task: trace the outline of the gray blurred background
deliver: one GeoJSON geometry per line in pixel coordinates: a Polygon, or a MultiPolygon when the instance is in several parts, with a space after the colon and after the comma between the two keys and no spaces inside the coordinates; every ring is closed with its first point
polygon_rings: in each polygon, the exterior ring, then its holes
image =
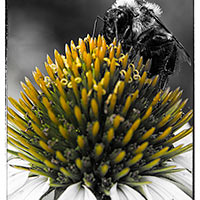
{"type": "MultiPolygon", "coordinates": [[[[8,51],[7,64],[8,74],[7,72],[8,95],[13,97],[18,100],[20,97],[19,93],[21,89],[20,81],[24,81],[24,75],[33,80],[31,71],[32,72],[37,65],[40,68],[42,72],[47,74],[44,68],[47,53],[53,59],[53,53],[55,48],[63,55],[65,43],[69,43],[71,39],[77,43],[79,37],[84,38],[88,33],[92,34],[93,29],[93,25],[97,15],[103,16],[106,10],[113,4],[114,0],[56,0],[7,0],[8,6],[8,51]]],[[[189,0],[153,0],[149,2],[154,2],[159,4],[163,10],[163,13],[161,19],[164,23],[184,46],[190,55],[193,62],[193,1],[189,0]]],[[[189,99],[186,110],[193,107],[193,67],[188,66],[187,63],[183,63],[170,79],[169,85],[173,89],[179,86],[184,90],[183,97],[189,99]]],[[[99,21],[98,29],[102,28],[102,23],[99,21]]]]}

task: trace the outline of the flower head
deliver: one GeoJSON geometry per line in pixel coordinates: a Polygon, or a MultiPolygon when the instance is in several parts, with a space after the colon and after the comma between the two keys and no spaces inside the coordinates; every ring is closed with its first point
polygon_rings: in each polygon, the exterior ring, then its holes
{"type": "MultiPolygon", "coordinates": [[[[78,189],[78,194],[86,199],[106,199],[110,197],[116,200],[120,195],[130,199],[134,199],[131,195],[135,194],[135,199],[144,199],[144,195],[150,200],[149,194],[154,189],[154,185],[148,186],[152,182],[156,183],[157,177],[164,177],[163,185],[167,178],[165,174],[173,174],[182,170],[174,164],[172,158],[188,151],[192,148],[192,144],[175,146],[174,143],[188,135],[192,132],[192,128],[188,128],[175,135],[174,133],[192,118],[192,110],[185,114],[181,111],[188,100],[182,101],[181,97],[182,91],[178,88],[171,92],[169,88],[164,91],[160,90],[158,84],[159,76],[148,80],[147,75],[150,64],[150,60],[143,64],[141,57],[135,64],[128,60],[128,54],[124,55],[121,51],[121,44],[114,40],[112,44],[107,45],[103,36],[99,35],[97,39],[87,36],[84,40],[80,39],[77,47],[72,40],[70,47],[66,44],[66,56],[61,55],[55,50],[55,63],[47,56],[46,68],[48,76],[43,75],[38,68],[32,73],[39,90],[35,88],[28,78],[24,78],[27,84],[21,83],[24,92],[21,92],[22,99],[18,102],[9,96],[9,100],[18,112],[8,108],[8,118],[9,122],[8,131],[8,143],[15,147],[18,151],[8,150],[16,157],[26,161],[26,165],[11,164],[14,168],[26,171],[30,181],[39,182],[44,185],[44,196],[52,191],[56,191],[56,198],[63,199],[69,197],[73,199],[78,198],[74,188],[78,189]],[[43,184],[44,180],[48,181],[49,189],[43,184]],[[129,195],[131,188],[134,192],[129,195]]],[[[180,191],[185,194],[186,188],[180,191]]],[[[182,188],[177,184],[176,188],[182,188]]]]}

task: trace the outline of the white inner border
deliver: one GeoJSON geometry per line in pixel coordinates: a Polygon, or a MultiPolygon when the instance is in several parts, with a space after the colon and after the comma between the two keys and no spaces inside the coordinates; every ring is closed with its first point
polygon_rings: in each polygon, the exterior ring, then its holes
{"type": "Polygon", "coordinates": [[[200,172],[199,168],[200,170],[200,135],[200,36],[199,38],[200,30],[200,14],[199,10],[200,6],[200,2],[199,0],[195,0],[194,3],[194,12],[195,16],[194,20],[195,42],[194,40],[195,52],[195,67],[194,71],[195,79],[195,104],[195,138],[194,143],[195,145],[194,152],[195,158],[194,156],[195,162],[195,183],[194,181],[195,187],[195,200],[196,200],[200,199],[199,184],[200,172]]]}
{"type": "MultiPolygon", "coordinates": [[[[1,183],[0,192],[2,200],[6,200],[6,181],[7,183],[6,176],[6,128],[5,121],[6,123],[5,108],[6,103],[5,88],[5,1],[3,0],[0,3],[0,11],[1,15],[0,20],[0,42],[1,46],[0,51],[0,61],[1,65],[0,68],[0,92],[1,90],[0,99],[0,125],[1,129],[0,134],[0,171],[1,183]]],[[[199,37],[200,31],[200,0],[194,0],[194,12],[195,16],[194,20],[195,20],[194,24],[195,36],[195,142],[195,196],[195,200],[200,199],[199,185],[198,184],[200,177],[200,120],[200,65],[200,35],[199,37]]]]}
{"type": "Polygon", "coordinates": [[[1,179],[0,194],[2,200],[6,199],[6,184],[7,180],[6,173],[7,175],[6,168],[6,121],[5,110],[6,106],[5,105],[6,101],[5,96],[5,1],[3,0],[4,1],[0,1],[0,14],[1,12],[0,21],[0,92],[1,90],[0,97],[0,129],[1,127],[0,134],[0,175],[1,179]]]}

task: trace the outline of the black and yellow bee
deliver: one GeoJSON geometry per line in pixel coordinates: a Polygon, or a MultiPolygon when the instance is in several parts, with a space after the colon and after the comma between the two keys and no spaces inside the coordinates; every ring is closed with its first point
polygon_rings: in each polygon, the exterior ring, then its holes
{"type": "Polygon", "coordinates": [[[160,88],[164,89],[168,81],[168,76],[174,73],[174,69],[180,60],[183,60],[187,62],[191,65],[190,57],[186,51],[183,46],[176,38],[161,21],[159,18],[162,12],[160,7],[154,3],[150,3],[144,0],[116,0],[116,1],[111,8],[107,10],[102,20],[104,23],[102,32],[107,42],[112,42],[114,38],[121,42],[124,53],[128,52],[131,59],[135,58],[137,54],[143,57],[144,62],[151,57],[152,63],[148,76],[151,77],[158,74],[160,75],[160,88]]]}

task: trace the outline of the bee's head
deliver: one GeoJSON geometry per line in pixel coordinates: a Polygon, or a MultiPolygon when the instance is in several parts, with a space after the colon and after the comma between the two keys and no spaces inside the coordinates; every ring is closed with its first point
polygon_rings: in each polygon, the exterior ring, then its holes
{"type": "Polygon", "coordinates": [[[113,39],[115,36],[116,38],[116,30],[117,28],[117,33],[119,38],[124,36],[124,34],[127,28],[132,26],[132,20],[137,14],[138,13],[134,13],[129,7],[124,6],[120,6],[118,7],[113,7],[106,12],[105,17],[104,15],[106,34],[110,36],[109,37],[113,39]]]}

